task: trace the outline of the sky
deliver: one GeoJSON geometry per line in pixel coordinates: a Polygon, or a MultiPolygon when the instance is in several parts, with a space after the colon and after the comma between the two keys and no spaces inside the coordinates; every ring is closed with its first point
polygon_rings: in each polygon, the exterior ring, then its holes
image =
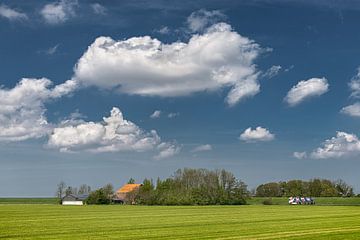
{"type": "Polygon", "coordinates": [[[110,183],[119,188],[131,177],[139,182],[146,178],[169,177],[176,169],[186,167],[230,170],[251,189],[262,183],[294,179],[328,178],[332,180],[343,179],[360,192],[358,173],[360,165],[360,44],[360,34],[357,30],[360,19],[360,3],[353,1],[266,1],[173,1],[93,1],[71,0],[49,1],[4,1],[0,2],[0,148],[0,197],[54,196],[57,184],[62,181],[73,187],[85,183],[95,188],[110,183]]]}

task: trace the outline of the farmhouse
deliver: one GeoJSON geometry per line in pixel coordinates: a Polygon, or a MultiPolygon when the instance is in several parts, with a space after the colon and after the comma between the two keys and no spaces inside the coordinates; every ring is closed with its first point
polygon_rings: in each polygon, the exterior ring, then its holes
{"type": "Polygon", "coordinates": [[[88,196],[88,194],[74,195],[76,194],[66,194],[61,200],[62,205],[84,205],[84,202],[88,196]]]}
{"type": "Polygon", "coordinates": [[[134,204],[135,200],[134,198],[136,191],[138,191],[142,184],[125,184],[125,185],[118,189],[115,194],[114,202],[117,203],[123,203],[128,202],[132,204],[134,204]]]}

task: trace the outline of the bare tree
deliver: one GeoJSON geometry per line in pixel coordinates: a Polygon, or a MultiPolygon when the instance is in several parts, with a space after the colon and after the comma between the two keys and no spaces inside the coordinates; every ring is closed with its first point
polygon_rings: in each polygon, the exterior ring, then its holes
{"type": "Polygon", "coordinates": [[[56,194],[57,198],[61,198],[63,197],[65,193],[66,185],[64,181],[62,181],[57,185],[57,189],[56,194]]]}
{"type": "Polygon", "coordinates": [[[78,194],[89,194],[91,191],[91,187],[85,184],[81,184],[83,185],[80,185],[78,192],[78,194]]]}
{"type": "Polygon", "coordinates": [[[335,182],[336,191],[337,190],[340,196],[345,197],[350,197],[354,195],[353,190],[353,188],[344,181],[341,179],[340,179],[335,182]]]}
{"type": "Polygon", "coordinates": [[[73,194],[72,193],[72,188],[73,187],[69,186],[65,189],[65,195],[73,194]]]}

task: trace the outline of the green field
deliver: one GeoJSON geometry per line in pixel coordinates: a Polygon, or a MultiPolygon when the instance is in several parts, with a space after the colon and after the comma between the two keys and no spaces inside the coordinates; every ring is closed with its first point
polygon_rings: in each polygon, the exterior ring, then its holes
{"type": "MultiPolygon", "coordinates": [[[[360,197],[349,197],[345,198],[339,197],[318,197],[316,198],[315,199],[316,205],[329,206],[360,206],[360,197]]],[[[271,198],[259,197],[255,197],[250,199],[249,200],[248,198],[247,203],[251,205],[262,205],[264,200],[269,199],[271,199],[272,204],[275,205],[288,205],[288,198],[284,197],[275,197],[271,198]]]]}
{"type": "Polygon", "coordinates": [[[59,202],[60,201],[56,198],[0,198],[0,204],[58,204],[59,202]]]}
{"type": "Polygon", "coordinates": [[[70,206],[30,204],[0,204],[0,239],[148,239],[360,239],[360,207],[354,206],[283,206],[279,205],[269,206],[256,205],[236,206],[179,206],[175,207],[157,206],[123,206],[119,205],[97,206],[70,206]]]}

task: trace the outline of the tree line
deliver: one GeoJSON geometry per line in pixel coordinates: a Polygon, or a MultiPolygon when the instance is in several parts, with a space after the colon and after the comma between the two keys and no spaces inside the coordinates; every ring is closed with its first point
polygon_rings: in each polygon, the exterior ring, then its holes
{"type": "Polygon", "coordinates": [[[354,192],[352,187],[343,180],[332,181],[325,179],[320,179],[316,178],[308,181],[298,180],[293,180],[277,182],[272,182],[259,185],[256,189],[255,196],[260,197],[281,197],[300,196],[323,197],[350,197],[354,196],[354,192]]]}
{"type": "MultiPolygon", "coordinates": [[[[260,184],[251,194],[244,182],[236,178],[234,174],[223,169],[219,170],[195,169],[186,168],[179,169],[171,176],[165,179],[156,178],[158,180],[148,179],[144,179],[140,188],[130,193],[126,194],[125,203],[130,204],[157,205],[235,205],[246,204],[246,200],[252,196],[263,197],[281,197],[298,196],[321,197],[349,197],[354,196],[353,188],[342,180],[332,181],[325,179],[312,179],[308,181],[298,180],[293,180],[260,184]]],[[[63,181],[57,187],[57,196],[59,199],[68,194],[89,194],[86,204],[111,204],[117,198],[112,184],[108,184],[95,190],[91,190],[90,186],[83,184],[78,187],[67,186],[63,181]]],[[[127,183],[135,183],[135,179],[131,178],[127,183]]]]}
{"type": "MultiPolygon", "coordinates": [[[[197,169],[186,168],[177,170],[171,177],[162,180],[158,177],[155,184],[153,179],[144,179],[141,187],[137,190],[127,194],[124,203],[150,205],[214,205],[218,204],[227,205],[233,205],[246,204],[246,200],[249,196],[249,192],[245,183],[235,177],[233,173],[225,170],[217,170],[197,169]]],[[[89,189],[88,193],[89,195],[86,201],[87,204],[108,204],[112,203],[115,197],[114,188],[110,183],[102,187],[93,191],[89,189]]],[[[67,194],[75,194],[84,193],[83,191],[79,192],[76,187],[68,187],[62,182],[58,184],[57,193],[58,199],[67,194]]],[[[135,179],[131,178],[128,183],[135,183],[135,179]]],[[[79,187],[79,190],[84,188],[79,187]]]]}
{"type": "Polygon", "coordinates": [[[177,170],[172,177],[162,180],[158,178],[155,185],[152,180],[145,179],[142,186],[133,196],[129,195],[129,201],[134,201],[139,204],[152,205],[235,205],[246,204],[246,199],[249,195],[246,184],[234,176],[234,174],[225,170],[218,170],[196,169],[185,168],[177,170]]]}

